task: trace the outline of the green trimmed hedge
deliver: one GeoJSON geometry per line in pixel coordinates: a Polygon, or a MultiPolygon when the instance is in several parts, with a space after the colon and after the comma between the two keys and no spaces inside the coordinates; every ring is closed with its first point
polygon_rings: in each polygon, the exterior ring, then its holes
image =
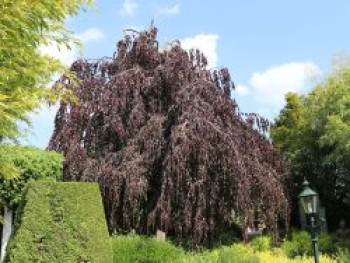
{"type": "Polygon", "coordinates": [[[46,181],[31,181],[28,186],[28,190],[24,197],[23,204],[19,212],[19,222],[16,223],[14,236],[9,245],[7,256],[5,262],[17,263],[42,262],[53,263],[74,262],[109,263],[113,262],[113,258],[109,234],[107,228],[98,184],[94,183],[60,182],[46,181]]]}

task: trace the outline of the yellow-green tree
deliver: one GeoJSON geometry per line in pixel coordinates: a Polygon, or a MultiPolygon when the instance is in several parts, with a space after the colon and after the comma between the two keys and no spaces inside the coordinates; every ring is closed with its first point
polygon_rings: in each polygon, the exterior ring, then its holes
{"type": "MultiPolygon", "coordinates": [[[[65,21],[67,17],[75,15],[86,5],[92,3],[92,0],[0,0],[0,143],[6,139],[15,139],[20,135],[19,124],[22,123],[29,124],[28,113],[34,110],[47,101],[51,101],[59,98],[64,92],[57,89],[49,89],[47,86],[50,81],[53,74],[61,74],[66,70],[64,65],[52,57],[39,53],[39,46],[52,45],[65,46],[69,48],[77,42],[74,38],[73,34],[65,26],[65,21]]],[[[14,175],[14,169],[12,165],[6,161],[6,156],[0,155],[0,173],[14,175]]]]}
{"type": "Polygon", "coordinates": [[[270,132],[274,141],[280,148],[291,167],[294,182],[300,184],[305,176],[316,188],[326,209],[330,227],[336,227],[341,217],[347,218],[350,223],[350,216],[348,212],[350,208],[350,195],[349,191],[350,185],[350,68],[342,68],[336,70],[324,81],[318,85],[307,95],[288,94],[286,98],[286,105],[276,120],[276,124],[272,127],[270,132]]]}

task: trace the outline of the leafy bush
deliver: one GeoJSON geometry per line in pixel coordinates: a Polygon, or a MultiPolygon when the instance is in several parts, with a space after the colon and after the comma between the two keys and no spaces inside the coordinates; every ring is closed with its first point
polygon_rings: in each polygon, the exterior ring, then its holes
{"type": "MultiPolygon", "coordinates": [[[[293,231],[292,235],[292,239],[283,243],[281,247],[287,256],[293,258],[297,256],[305,256],[303,255],[311,256],[313,253],[313,248],[312,246],[311,237],[309,233],[305,231],[293,231]]],[[[335,254],[337,250],[335,245],[335,241],[333,236],[322,233],[318,236],[319,246],[319,252],[326,254],[335,254]]]]}
{"type": "MultiPolygon", "coordinates": [[[[266,237],[262,237],[254,243],[247,245],[241,243],[237,243],[230,246],[223,246],[213,250],[209,250],[186,252],[182,249],[175,246],[168,242],[159,241],[153,238],[143,237],[135,235],[127,236],[117,236],[113,237],[114,262],[123,262],[127,263],[131,262],[142,263],[155,263],[160,262],[169,263],[271,263],[275,262],[282,263],[312,263],[314,258],[306,256],[297,256],[292,259],[287,257],[283,251],[279,248],[270,248],[270,238],[266,237]]],[[[320,255],[320,262],[327,263],[334,263],[337,261],[326,255],[320,255]]],[[[344,251],[341,257],[345,260],[348,255],[344,251]]],[[[342,263],[346,263],[349,261],[342,261],[342,263]]]]}
{"type": "Polygon", "coordinates": [[[5,144],[7,145],[2,145],[0,155],[6,155],[7,162],[13,163],[16,169],[17,176],[14,178],[9,178],[4,174],[0,174],[0,206],[11,206],[18,203],[21,200],[23,191],[29,180],[34,179],[42,179],[51,178],[59,181],[62,177],[63,157],[61,154],[51,151],[47,151],[32,147],[28,147],[5,144]]]}
{"type": "Polygon", "coordinates": [[[250,244],[254,251],[265,251],[270,249],[272,244],[272,241],[270,236],[261,236],[261,237],[254,238],[250,244]]]}
{"type": "Polygon", "coordinates": [[[339,263],[350,263],[350,251],[346,249],[340,249],[338,252],[337,256],[338,260],[339,263]]]}
{"type": "MultiPolygon", "coordinates": [[[[275,262],[282,263],[314,263],[313,257],[305,256],[298,256],[292,259],[287,257],[281,249],[277,248],[261,249],[261,251],[257,251],[256,246],[239,244],[236,244],[231,247],[235,253],[232,253],[231,258],[233,259],[230,261],[223,261],[226,262],[238,263],[241,262],[250,262],[271,263],[275,262]]],[[[320,262],[325,263],[335,263],[336,261],[330,257],[324,255],[320,255],[320,262]]],[[[268,238],[264,237],[261,242],[260,240],[258,243],[268,244],[268,238]]],[[[260,248],[264,248],[261,245],[260,248]]]]}
{"type": "Polygon", "coordinates": [[[211,251],[207,250],[206,250],[199,252],[188,253],[180,262],[183,263],[214,263],[218,262],[220,250],[216,249],[211,251]]]}
{"type": "Polygon", "coordinates": [[[160,241],[154,238],[146,237],[135,235],[130,235],[126,236],[116,236],[112,238],[113,241],[114,262],[117,263],[121,262],[126,263],[150,263],[173,262],[181,260],[184,257],[185,253],[181,248],[175,246],[168,242],[160,241]]]}
{"type": "Polygon", "coordinates": [[[256,263],[260,262],[258,257],[254,253],[254,251],[247,246],[240,244],[236,244],[231,246],[224,246],[214,250],[210,251],[206,250],[198,253],[190,253],[180,262],[187,263],[256,263]]]}
{"type": "Polygon", "coordinates": [[[169,262],[184,263],[229,263],[233,262],[240,263],[255,263],[259,262],[258,258],[253,255],[253,250],[243,245],[225,246],[211,251],[207,250],[187,253],[181,248],[167,242],[160,241],[154,238],[145,237],[134,235],[130,235],[126,236],[116,236],[112,238],[113,240],[114,262],[137,263],[155,263],[160,262],[165,263],[169,262]]]}
{"type": "Polygon", "coordinates": [[[93,183],[59,182],[37,182],[33,181],[29,183],[27,192],[19,213],[20,221],[16,223],[14,237],[10,242],[7,255],[6,262],[14,263],[27,262],[48,262],[52,263],[73,262],[95,262],[112,263],[112,250],[108,233],[99,189],[97,184],[93,183]]]}
{"type": "Polygon", "coordinates": [[[336,243],[335,241],[334,245],[337,249],[337,253],[339,249],[343,251],[348,251],[350,254],[350,239],[346,239],[344,240],[336,240],[336,243]]]}
{"type": "Polygon", "coordinates": [[[305,231],[301,231],[297,232],[298,231],[293,231],[291,240],[287,241],[284,242],[281,247],[284,252],[287,256],[292,258],[298,256],[303,256],[307,254],[310,254],[310,251],[312,251],[311,239],[309,234],[305,231]]]}
{"type": "Polygon", "coordinates": [[[253,253],[253,251],[246,247],[242,245],[233,245],[235,246],[227,247],[223,247],[220,251],[218,261],[220,263],[259,263],[259,259],[253,253]]]}
{"type": "MultiPolygon", "coordinates": [[[[314,263],[314,259],[313,257],[303,256],[299,256],[292,259],[285,256],[283,252],[278,249],[276,250],[259,252],[255,254],[258,258],[260,263],[275,263],[273,262],[280,263],[314,263]]],[[[329,256],[325,255],[320,255],[320,262],[325,263],[336,263],[337,261],[329,256]]]]}
{"type": "Polygon", "coordinates": [[[337,245],[335,237],[332,235],[321,233],[318,238],[319,242],[319,248],[320,252],[324,254],[328,254],[332,255],[336,254],[337,250],[337,245]]]}

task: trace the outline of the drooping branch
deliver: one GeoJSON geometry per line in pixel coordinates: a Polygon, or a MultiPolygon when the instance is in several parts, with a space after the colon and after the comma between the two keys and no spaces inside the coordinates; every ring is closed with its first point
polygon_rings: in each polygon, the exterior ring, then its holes
{"type": "Polygon", "coordinates": [[[102,190],[110,231],[126,232],[134,229],[142,233],[149,233],[158,228],[182,236],[191,236],[198,245],[231,223],[233,211],[246,219],[241,223],[247,225],[252,211],[261,210],[260,218],[272,232],[277,233],[278,220],[288,221],[288,203],[284,187],[284,181],[288,171],[282,159],[268,139],[252,126],[267,128],[267,123],[262,123],[257,115],[247,116],[259,122],[255,125],[239,113],[237,104],[231,97],[232,81],[227,69],[207,70],[207,60],[199,50],[193,50],[188,53],[178,45],[172,45],[170,50],[160,52],[156,43],[157,29],[153,27],[148,31],[142,32],[131,40],[127,37],[117,43],[116,58],[92,62],[80,60],[73,64],[72,69],[82,81],[77,87],[62,79],[68,89],[72,89],[81,102],[77,105],[62,103],[55,120],[55,129],[48,148],[62,151],[66,157],[64,175],[66,180],[83,181],[99,181],[102,190]]]}

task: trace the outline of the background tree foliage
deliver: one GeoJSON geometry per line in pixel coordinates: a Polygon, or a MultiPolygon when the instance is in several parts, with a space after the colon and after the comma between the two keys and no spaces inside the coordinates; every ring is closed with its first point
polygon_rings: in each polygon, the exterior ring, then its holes
{"type": "MultiPolygon", "coordinates": [[[[43,45],[65,45],[69,47],[74,44],[73,34],[65,28],[65,19],[69,16],[77,14],[83,4],[87,4],[92,2],[92,0],[2,0],[0,3],[0,34],[0,143],[5,139],[16,139],[20,134],[19,124],[24,123],[29,123],[28,113],[36,109],[45,102],[54,100],[63,93],[56,87],[55,92],[47,87],[53,75],[59,73],[63,73],[65,68],[59,61],[49,56],[39,53],[39,47],[43,45]]],[[[0,171],[7,174],[15,175],[14,167],[9,163],[4,156],[0,156],[0,171]]]]}
{"type": "MultiPolygon", "coordinates": [[[[336,227],[341,217],[346,218],[350,223],[350,191],[350,74],[350,68],[336,69],[331,76],[317,86],[308,95],[287,94],[286,99],[286,105],[276,120],[276,124],[271,129],[271,136],[291,165],[294,182],[299,185],[305,176],[312,184],[320,194],[321,202],[325,206],[330,228],[336,227]]],[[[297,191],[301,188],[297,187],[293,189],[297,191]]]]}
{"type": "Polygon", "coordinates": [[[18,125],[17,120],[27,121],[26,113],[32,110],[45,100],[50,98],[51,90],[46,87],[54,73],[61,73],[65,68],[58,60],[46,55],[42,55],[39,51],[39,47],[43,45],[65,45],[69,48],[73,43],[73,34],[65,28],[64,22],[67,17],[75,14],[79,11],[81,4],[92,2],[88,0],[77,0],[73,1],[59,0],[54,1],[40,0],[3,0],[0,6],[1,17],[0,18],[0,63],[1,67],[0,76],[0,135],[3,138],[12,138],[18,134],[18,125]]]}
{"type": "Polygon", "coordinates": [[[158,51],[157,29],[153,27],[148,31],[142,32],[134,38],[130,34],[117,43],[117,55],[113,58],[96,61],[79,60],[71,68],[82,81],[80,85],[74,85],[63,77],[62,82],[78,96],[80,104],[62,103],[55,120],[55,130],[50,143],[50,149],[62,151],[66,158],[64,169],[64,179],[75,181],[99,181],[102,190],[110,231],[128,232],[133,229],[140,233],[148,234],[160,229],[178,238],[190,237],[195,244],[211,243],[218,234],[226,231],[235,218],[242,218],[238,223],[244,230],[256,217],[266,224],[268,231],[278,234],[278,221],[288,222],[288,204],[284,184],[288,171],[281,157],[267,138],[252,126],[266,130],[267,122],[255,115],[247,115],[247,122],[238,111],[237,103],[231,99],[232,82],[227,68],[212,71],[207,69],[207,60],[199,50],[188,53],[177,43],[173,43],[167,50],[158,51]]]}

